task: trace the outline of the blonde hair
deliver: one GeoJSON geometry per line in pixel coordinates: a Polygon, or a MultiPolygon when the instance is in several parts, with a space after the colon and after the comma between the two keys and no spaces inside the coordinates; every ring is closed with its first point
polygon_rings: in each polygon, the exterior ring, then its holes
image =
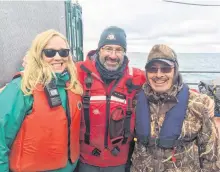
{"type": "MultiPolygon", "coordinates": [[[[69,46],[68,42],[65,36],[60,33],[56,31],[51,29],[41,33],[37,35],[35,39],[34,39],[30,48],[28,52],[27,53],[27,64],[24,70],[24,71],[21,84],[21,89],[24,93],[25,95],[29,95],[33,93],[33,90],[37,89],[37,85],[40,84],[44,86],[49,83],[52,79],[53,77],[57,78],[54,72],[49,64],[43,60],[42,55],[42,51],[47,44],[50,39],[55,36],[59,36],[61,38],[66,42],[68,48],[69,46]]],[[[83,90],[81,85],[77,77],[77,72],[76,67],[72,59],[71,55],[70,54],[67,65],[67,69],[70,75],[69,86],[65,89],[70,90],[75,93],[78,94],[82,95],[83,90]]]]}

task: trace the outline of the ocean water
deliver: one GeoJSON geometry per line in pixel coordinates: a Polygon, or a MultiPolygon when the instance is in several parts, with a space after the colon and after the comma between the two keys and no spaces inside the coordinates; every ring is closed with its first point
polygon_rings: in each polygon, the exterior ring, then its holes
{"type": "MultiPolygon", "coordinates": [[[[215,74],[211,73],[182,73],[183,78],[184,82],[189,83],[198,83],[201,81],[206,81],[215,79],[220,77],[220,53],[180,53],[176,55],[179,63],[179,70],[182,71],[219,71],[219,73],[215,74]]],[[[146,53],[127,53],[128,57],[130,61],[131,66],[139,68],[144,70],[144,67],[147,61],[147,58],[148,54],[146,53]]],[[[191,86],[195,88],[197,86],[191,86]]]]}

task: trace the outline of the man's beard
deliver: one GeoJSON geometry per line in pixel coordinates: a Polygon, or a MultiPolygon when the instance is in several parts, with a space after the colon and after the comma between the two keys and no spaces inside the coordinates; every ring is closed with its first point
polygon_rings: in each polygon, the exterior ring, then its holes
{"type": "Polygon", "coordinates": [[[113,71],[115,71],[122,65],[123,61],[122,59],[118,58],[116,58],[112,59],[111,57],[107,56],[104,58],[104,61],[102,61],[103,66],[108,70],[113,71]],[[112,63],[114,64],[112,65],[110,65],[109,66],[108,61],[112,63]]]}

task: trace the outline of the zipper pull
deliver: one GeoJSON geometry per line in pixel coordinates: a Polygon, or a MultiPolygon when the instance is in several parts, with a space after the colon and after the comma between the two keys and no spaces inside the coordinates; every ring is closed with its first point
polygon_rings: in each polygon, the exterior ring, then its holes
{"type": "Polygon", "coordinates": [[[107,95],[106,95],[106,100],[109,105],[111,98],[111,96],[107,95]]]}

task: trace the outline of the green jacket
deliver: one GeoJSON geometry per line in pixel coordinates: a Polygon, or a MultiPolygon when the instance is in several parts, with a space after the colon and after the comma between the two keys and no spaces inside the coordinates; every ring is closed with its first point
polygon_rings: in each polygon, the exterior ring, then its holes
{"type": "MultiPolygon", "coordinates": [[[[0,172],[8,172],[9,170],[9,157],[10,149],[18,131],[19,131],[21,125],[26,115],[30,113],[32,109],[33,99],[32,95],[28,96],[24,96],[24,95],[20,88],[21,84],[21,78],[17,78],[8,83],[6,87],[0,94],[0,150],[0,172]]],[[[66,111],[66,93],[64,89],[65,88],[65,84],[69,79],[69,75],[67,74],[62,76],[61,74],[57,74],[57,85],[58,91],[60,95],[62,103],[62,105],[65,109],[66,111]]],[[[49,172],[73,172],[76,166],[77,162],[76,162],[72,164],[68,161],[66,167],[61,169],[57,169],[49,172]]]]}

